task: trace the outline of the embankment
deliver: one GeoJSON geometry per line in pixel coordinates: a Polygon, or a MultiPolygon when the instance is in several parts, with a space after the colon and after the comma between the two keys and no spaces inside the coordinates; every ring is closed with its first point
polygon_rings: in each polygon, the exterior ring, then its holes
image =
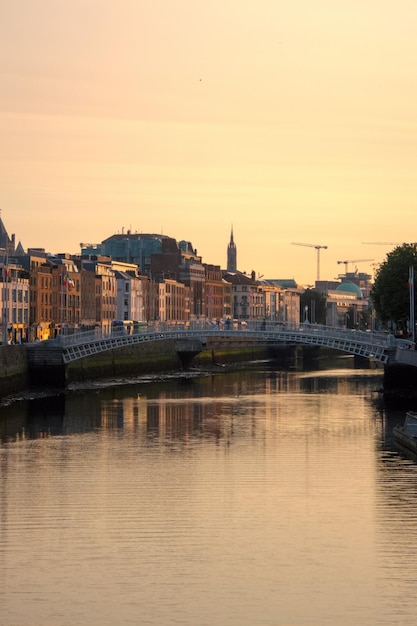
{"type": "MultiPolygon", "coordinates": [[[[178,351],[178,343],[173,340],[163,340],[165,341],[133,345],[110,351],[97,354],[74,362],[67,365],[65,374],[67,384],[105,378],[116,378],[170,371],[179,371],[184,369],[184,361],[178,351]]],[[[262,359],[269,359],[274,358],[270,347],[245,344],[234,346],[229,342],[219,343],[212,343],[208,342],[199,353],[194,356],[191,363],[192,367],[204,367],[262,359]]]]}
{"type": "Polygon", "coordinates": [[[26,348],[24,345],[2,345],[0,348],[0,398],[16,393],[26,388],[28,384],[28,364],[26,348]]]}
{"type": "Polygon", "coordinates": [[[77,382],[107,378],[116,378],[181,369],[181,362],[179,356],[176,352],[174,342],[170,340],[154,342],[133,345],[100,353],[69,363],[66,367],[65,376],[67,384],[77,382]]]}

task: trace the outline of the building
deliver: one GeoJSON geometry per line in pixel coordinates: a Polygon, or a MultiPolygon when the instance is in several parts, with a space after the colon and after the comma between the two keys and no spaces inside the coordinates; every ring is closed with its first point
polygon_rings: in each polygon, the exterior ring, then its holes
{"type": "Polygon", "coordinates": [[[280,320],[287,325],[294,327],[298,327],[300,322],[300,294],[298,289],[290,289],[290,288],[283,291],[280,297],[280,320]]]}
{"type": "Polygon", "coordinates": [[[117,284],[117,319],[124,321],[130,320],[142,322],[146,320],[145,311],[147,278],[139,276],[137,270],[125,271],[115,269],[115,273],[117,284]]]}
{"type": "Polygon", "coordinates": [[[333,290],[329,290],[327,294],[327,301],[326,324],[330,326],[365,330],[369,326],[371,313],[369,309],[369,303],[368,299],[364,297],[361,288],[355,283],[348,281],[343,281],[333,290]]]}
{"type": "Polygon", "coordinates": [[[190,293],[190,316],[191,320],[199,319],[205,316],[204,305],[204,295],[205,269],[202,263],[202,258],[197,254],[197,250],[193,248],[191,242],[181,241],[179,243],[181,263],[179,269],[179,281],[189,287],[190,293]]]}
{"type": "Polygon", "coordinates": [[[300,289],[294,279],[266,279],[262,281],[265,299],[265,318],[272,320],[274,319],[280,322],[294,326],[298,326],[300,319],[300,289]]]}
{"type": "Polygon", "coordinates": [[[62,332],[73,332],[80,329],[81,325],[81,282],[79,270],[74,261],[69,254],[60,254],[55,256],[48,255],[47,264],[51,267],[52,275],[52,321],[50,327],[50,335],[51,337],[62,332]]]}
{"type": "Polygon", "coordinates": [[[210,321],[216,321],[222,319],[225,314],[224,298],[225,292],[224,282],[222,276],[222,272],[220,266],[209,264],[203,264],[205,269],[204,292],[204,302],[203,315],[210,321]]]}
{"type": "MultiPolygon", "coordinates": [[[[0,263],[0,294],[1,324],[1,341],[3,344],[8,343],[20,343],[28,340],[29,322],[29,277],[22,267],[16,264],[2,260],[0,263]]],[[[3,251],[2,259],[7,258],[3,251]]]]}
{"type": "Polygon", "coordinates": [[[180,247],[175,239],[167,238],[161,241],[161,251],[152,254],[150,258],[150,275],[153,280],[159,281],[167,278],[177,280],[179,279],[179,271],[181,264],[181,251],[180,247]]]}
{"type": "Polygon", "coordinates": [[[42,264],[33,263],[33,269],[29,270],[30,276],[30,315],[29,319],[31,332],[30,333],[30,341],[41,340],[45,340],[50,338],[50,328],[54,320],[53,315],[53,270],[51,265],[47,263],[46,258],[42,264]]]}
{"type": "Polygon", "coordinates": [[[263,319],[264,307],[264,301],[261,283],[256,280],[253,271],[251,277],[239,272],[234,273],[224,272],[223,279],[232,285],[232,318],[238,320],[248,320],[263,319]]]}
{"type": "Polygon", "coordinates": [[[91,331],[100,326],[96,316],[97,312],[96,299],[96,277],[95,272],[91,267],[85,268],[82,262],[78,263],[81,285],[81,304],[80,327],[82,331],[91,331]]]}
{"type": "Polygon", "coordinates": [[[91,255],[100,256],[108,256],[113,260],[137,265],[141,274],[151,277],[151,257],[155,254],[159,254],[163,252],[163,244],[170,240],[176,245],[176,240],[163,235],[155,234],[132,233],[129,229],[126,233],[116,234],[106,239],[100,244],[81,244],[81,252],[82,256],[87,256],[91,255]]]}
{"type": "Polygon", "coordinates": [[[264,299],[264,311],[263,316],[265,320],[272,321],[282,321],[282,309],[281,305],[283,297],[284,291],[281,287],[273,284],[270,284],[266,281],[261,281],[261,283],[264,299]]]}
{"type": "Polygon", "coordinates": [[[93,273],[95,278],[94,283],[95,311],[95,326],[101,329],[104,334],[111,332],[113,321],[117,320],[117,282],[115,272],[111,265],[111,260],[95,260],[93,257],[89,259],[81,259],[83,270],[88,271],[93,273]]]}
{"type": "Polygon", "coordinates": [[[158,283],[159,293],[159,321],[168,324],[174,324],[178,323],[183,324],[190,321],[190,292],[189,287],[181,283],[171,279],[167,279],[158,283]]]}

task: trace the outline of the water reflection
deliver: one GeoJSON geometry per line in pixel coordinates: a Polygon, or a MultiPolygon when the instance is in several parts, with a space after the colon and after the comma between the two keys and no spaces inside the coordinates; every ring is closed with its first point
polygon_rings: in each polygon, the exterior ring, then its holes
{"type": "Polygon", "coordinates": [[[3,626],[73,624],[109,626],[113,624],[260,626],[311,624],[338,626],[415,623],[413,592],[417,571],[411,548],[417,537],[417,466],[393,450],[390,439],[392,424],[403,415],[385,407],[380,397],[381,371],[348,368],[345,360],[337,369],[305,372],[274,371],[265,364],[252,370],[146,382],[76,391],[55,398],[27,400],[2,408],[2,443],[0,447],[0,600],[3,626]]]}
{"type": "Polygon", "coordinates": [[[381,372],[361,370],[356,373],[349,368],[302,374],[268,369],[265,365],[249,375],[243,371],[203,375],[187,378],[161,379],[156,382],[140,382],[128,385],[110,384],[87,390],[77,390],[64,394],[22,400],[1,408],[0,437],[2,441],[9,441],[92,431],[99,429],[122,429],[147,436],[182,439],[191,436],[224,436],[220,427],[220,419],[226,415],[233,416],[242,412],[256,414],[256,395],[266,398],[265,412],[280,411],[280,394],[337,394],[348,396],[362,392],[365,378],[369,377],[370,385],[368,392],[377,404],[379,400],[378,389],[381,379],[381,372]]]}

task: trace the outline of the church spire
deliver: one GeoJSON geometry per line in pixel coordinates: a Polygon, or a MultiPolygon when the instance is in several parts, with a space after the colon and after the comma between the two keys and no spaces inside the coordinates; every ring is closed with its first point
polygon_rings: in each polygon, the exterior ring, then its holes
{"type": "Polygon", "coordinates": [[[0,248],[4,249],[5,253],[12,256],[15,252],[15,235],[13,234],[10,238],[4,224],[3,220],[1,216],[1,208],[0,211],[0,248]]]}
{"type": "Polygon", "coordinates": [[[237,272],[237,251],[236,246],[234,242],[233,229],[232,225],[231,232],[230,241],[227,250],[227,272],[237,272]]]}

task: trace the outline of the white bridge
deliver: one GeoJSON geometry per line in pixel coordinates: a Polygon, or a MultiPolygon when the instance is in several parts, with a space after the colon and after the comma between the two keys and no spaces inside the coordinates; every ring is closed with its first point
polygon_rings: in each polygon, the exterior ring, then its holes
{"type": "Polygon", "coordinates": [[[322,346],[386,363],[390,361],[417,366],[417,354],[411,341],[395,338],[390,334],[378,332],[367,332],[308,324],[297,327],[280,323],[258,321],[245,323],[227,328],[210,324],[192,323],[186,328],[179,326],[150,326],[147,330],[132,334],[114,334],[97,336],[97,332],[62,335],[48,343],[61,347],[63,359],[65,364],[102,352],[136,344],[167,340],[199,340],[203,346],[209,341],[224,340],[240,342],[244,340],[260,345],[265,344],[276,344],[322,346]]]}

